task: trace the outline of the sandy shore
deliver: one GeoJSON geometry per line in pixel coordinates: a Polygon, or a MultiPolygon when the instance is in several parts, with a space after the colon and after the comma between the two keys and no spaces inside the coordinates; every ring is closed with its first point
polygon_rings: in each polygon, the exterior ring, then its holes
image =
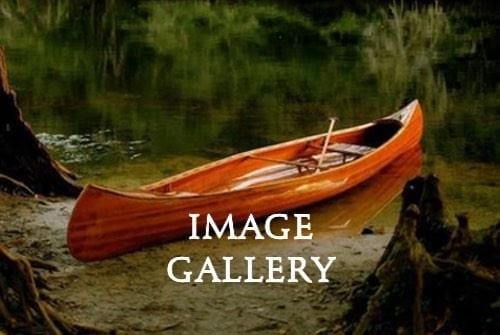
{"type": "MultiPolygon", "coordinates": [[[[236,241],[221,240],[203,241],[182,241],[148,249],[110,260],[87,264],[76,261],[69,255],[66,245],[66,225],[75,200],[38,201],[0,196],[0,242],[4,243],[14,251],[56,263],[60,271],[48,274],[49,290],[43,290],[57,305],[64,314],[81,323],[100,327],[117,329],[122,334],[210,334],[218,333],[311,334],[336,327],[334,320],[340,316],[347,306],[344,300],[353,285],[360,282],[373,268],[389,239],[390,235],[339,236],[334,233],[323,234],[311,241],[294,241],[256,240],[236,241]],[[266,265],[264,256],[336,256],[337,260],[329,272],[330,284],[251,284],[239,283],[223,284],[201,283],[180,284],[172,281],[166,276],[166,265],[171,258],[177,256],[189,256],[192,260],[188,270],[198,271],[207,256],[215,260],[225,256],[234,256],[233,275],[245,274],[246,264],[242,261],[244,256],[256,256],[256,271],[265,271],[266,265]]],[[[313,268],[308,266],[307,273],[313,275],[313,268]]],[[[213,264],[221,269],[220,261],[213,264]]]]}

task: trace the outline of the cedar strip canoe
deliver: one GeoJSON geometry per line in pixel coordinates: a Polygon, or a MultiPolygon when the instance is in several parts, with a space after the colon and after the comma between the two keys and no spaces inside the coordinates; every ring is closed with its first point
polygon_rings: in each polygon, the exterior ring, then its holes
{"type": "Polygon", "coordinates": [[[191,231],[190,213],[199,213],[203,219],[208,213],[222,225],[230,212],[236,222],[246,219],[251,212],[256,217],[274,213],[284,212],[329,198],[353,187],[373,176],[399,156],[420,143],[423,127],[423,117],[419,102],[415,100],[399,111],[389,116],[364,125],[333,132],[330,137],[325,134],[320,134],[237,154],[190,170],[130,192],[118,191],[94,185],[87,185],[77,201],[68,226],[68,246],[72,255],[82,261],[96,261],[188,236],[191,231]],[[326,138],[329,138],[328,148],[322,161],[320,156],[326,138]],[[323,162],[318,170],[318,161],[323,162]]]}

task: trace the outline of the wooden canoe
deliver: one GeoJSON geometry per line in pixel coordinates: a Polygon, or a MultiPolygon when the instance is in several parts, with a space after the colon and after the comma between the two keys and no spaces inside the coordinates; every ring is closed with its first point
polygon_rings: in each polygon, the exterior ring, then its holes
{"type": "Polygon", "coordinates": [[[87,185],[77,201],[68,226],[68,246],[72,255],[81,261],[95,261],[119,255],[146,247],[185,237],[192,231],[189,213],[198,213],[204,218],[209,212],[216,221],[222,223],[231,212],[235,221],[243,221],[251,212],[257,217],[272,213],[284,212],[334,196],[361,183],[374,175],[404,152],[418,145],[422,136],[423,118],[419,102],[415,100],[399,111],[387,117],[360,126],[333,132],[329,139],[328,149],[320,170],[315,168],[327,134],[320,134],[237,154],[179,174],[130,192],[118,191],[94,185],[87,185]]]}

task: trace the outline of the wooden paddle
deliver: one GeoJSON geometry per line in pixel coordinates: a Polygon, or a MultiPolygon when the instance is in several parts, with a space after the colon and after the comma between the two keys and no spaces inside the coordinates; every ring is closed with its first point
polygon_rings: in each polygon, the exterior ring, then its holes
{"type": "Polygon", "coordinates": [[[316,169],[316,174],[321,169],[323,162],[329,143],[330,139],[335,123],[338,119],[337,117],[332,117],[334,118],[330,118],[330,123],[327,135],[326,136],[325,141],[323,145],[322,151],[316,169]]]}

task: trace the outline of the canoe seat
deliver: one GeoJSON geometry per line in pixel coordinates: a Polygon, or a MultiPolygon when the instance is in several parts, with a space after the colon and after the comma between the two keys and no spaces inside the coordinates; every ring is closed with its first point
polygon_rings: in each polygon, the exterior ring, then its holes
{"type": "Polygon", "coordinates": [[[328,146],[327,150],[331,152],[338,152],[344,154],[348,154],[358,156],[362,156],[371,152],[375,149],[375,148],[367,146],[348,143],[335,143],[328,146]]]}
{"type": "MultiPolygon", "coordinates": [[[[343,158],[343,163],[352,160],[352,158],[358,158],[371,152],[376,148],[368,146],[361,145],[349,143],[332,143],[327,148],[327,152],[338,153],[342,154],[343,158]]],[[[316,149],[322,149],[322,147],[314,144],[310,144],[308,145],[316,149]]],[[[314,155],[315,159],[321,155],[314,155]]]]}
{"type": "Polygon", "coordinates": [[[328,146],[327,149],[328,152],[334,152],[339,153],[343,155],[343,164],[350,160],[359,158],[373,151],[375,148],[367,146],[360,145],[348,143],[335,143],[328,146]]]}
{"type": "MultiPolygon", "coordinates": [[[[308,173],[312,173],[316,170],[321,154],[300,158],[293,161],[253,155],[248,155],[246,159],[253,159],[271,162],[275,164],[252,171],[235,179],[233,185],[227,190],[238,190],[262,183],[296,177],[308,173]]],[[[355,144],[345,143],[335,143],[328,146],[321,169],[324,170],[350,162],[374,150],[374,148],[355,144]]]]}

